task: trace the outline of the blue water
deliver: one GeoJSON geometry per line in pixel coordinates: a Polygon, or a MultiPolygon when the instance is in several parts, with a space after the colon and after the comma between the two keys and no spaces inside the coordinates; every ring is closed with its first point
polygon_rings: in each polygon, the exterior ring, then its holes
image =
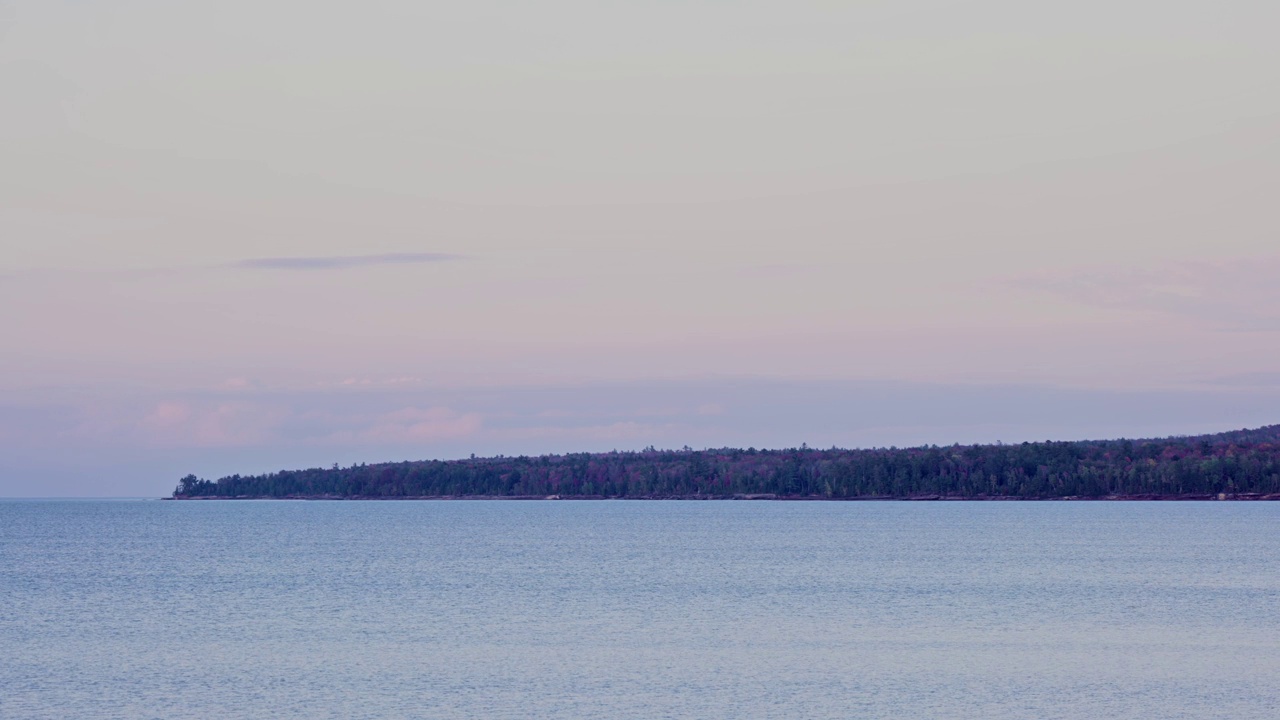
{"type": "Polygon", "coordinates": [[[0,718],[45,718],[344,718],[979,718],[1280,718],[1280,503],[830,503],[609,501],[587,502],[304,502],[0,501],[0,718]]]}

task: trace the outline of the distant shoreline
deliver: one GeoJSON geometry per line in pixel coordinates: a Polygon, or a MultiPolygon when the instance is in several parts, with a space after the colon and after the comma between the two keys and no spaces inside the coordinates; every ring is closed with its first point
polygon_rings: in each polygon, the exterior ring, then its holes
{"type": "Polygon", "coordinates": [[[620,451],[558,455],[474,457],[457,460],[425,460],[311,468],[208,480],[190,474],[180,479],[173,494],[175,498],[390,499],[631,499],[832,501],[1057,500],[1171,501],[1280,500],[1280,425],[1191,437],[1119,440],[856,449],[798,447],[781,449],[731,448],[620,451]]]}
{"type": "Polygon", "coordinates": [[[768,494],[730,495],[652,495],[648,496],[520,495],[486,495],[362,496],[309,495],[267,496],[268,495],[162,497],[161,500],[201,501],[269,500],[346,501],[436,501],[460,500],[509,501],[599,501],[603,500],[650,501],[743,501],[824,502],[998,502],[1002,501],[1031,502],[1073,501],[1078,502],[1187,502],[1191,501],[1208,502],[1226,501],[1231,502],[1280,501],[1280,494],[1241,493],[1223,494],[1214,495],[1200,494],[1166,495],[1137,494],[1130,495],[1038,497],[1034,496],[943,496],[939,495],[835,497],[813,496],[795,496],[768,494]]]}

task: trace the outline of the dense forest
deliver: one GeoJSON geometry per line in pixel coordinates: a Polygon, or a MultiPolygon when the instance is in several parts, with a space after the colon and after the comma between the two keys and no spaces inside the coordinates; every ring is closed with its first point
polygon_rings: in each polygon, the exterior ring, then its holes
{"type": "Polygon", "coordinates": [[[310,469],[249,476],[234,475],[210,482],[190,475],[179,481],[174,498],[385,498],[436,497],[682,498],[909,499],[962,498],[1177,498],[1214,497],[1280,499],[1280,424],[1266,427],[1204,436],[1156,439],[1062,442],[850,450],[798,448],[775,450],[740,449],[658,450],[651,448],[642,451],[421,461],[310,469]]]}

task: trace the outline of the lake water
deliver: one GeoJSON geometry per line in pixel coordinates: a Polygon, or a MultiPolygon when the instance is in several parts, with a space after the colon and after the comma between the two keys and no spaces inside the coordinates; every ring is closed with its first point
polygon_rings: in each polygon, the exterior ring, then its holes
{"type": "Polygon", "coordinates": [[[1280,718],[1280,503],[897,503],[598,501],[273,502],[3,501],[0,505],[0,717],[7,719],[472,718],[787,718],[1071,718],[1280,718]]]}

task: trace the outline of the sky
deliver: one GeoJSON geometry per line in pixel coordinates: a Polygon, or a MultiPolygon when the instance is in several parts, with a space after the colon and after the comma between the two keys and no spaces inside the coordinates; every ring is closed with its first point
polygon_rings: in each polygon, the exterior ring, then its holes
{"type": "Polygon", "coordinates": [[[1246,0],[1090,0],[1048,4],[1001,0],[912,0],[423,2],[0,0],[0,496],[161,496],[181,478],[391,460],[666,447],[853,447],[1193,434],[1280,422],[1280,46],[1280,4],[1246,0]]]}

